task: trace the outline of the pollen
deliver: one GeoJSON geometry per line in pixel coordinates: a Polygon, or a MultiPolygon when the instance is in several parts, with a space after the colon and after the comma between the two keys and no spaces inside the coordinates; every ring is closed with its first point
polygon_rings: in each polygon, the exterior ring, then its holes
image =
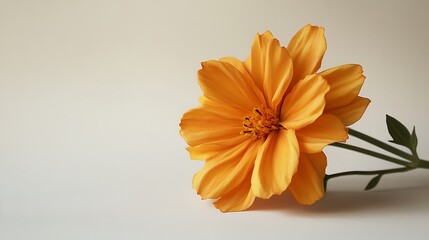
{"type": "Polygon", "coordinates": [[[279,123],[279,117],[276,116],[271,109],[263,107],[258,108],[254,108],[252,112],[251,116],[245,117],[243,123],[244,130],[239,133],[246,135],[250,135],[254,139],[265,138],[268,134],[281,128],[281,126],[279,123]]]}

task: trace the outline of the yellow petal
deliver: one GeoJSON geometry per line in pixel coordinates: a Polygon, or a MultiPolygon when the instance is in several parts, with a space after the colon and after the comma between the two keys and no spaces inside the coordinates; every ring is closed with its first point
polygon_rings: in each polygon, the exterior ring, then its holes
{"type": "Polygon", "coordinates": [[[323,112],[325,105],[325,95],[329,90],[329,86],[326,81],[320,75],[310,75],[298,82],[286,97],[282,105],[280,123],[283,126],[288,129],[293,129],[297,130],[314,122],[323,112]]]}
{"type": "MultiPolygon", "coordinates": [[[[247,141],[245,141],[229,148],[223,151],[218,152],[218,154],[211,156],[210,161],[206,161],[206,162],[202,169],[194,175],[192,182],[192,186],[197,192],[197,193],[201,195],[201,191],[200,186],[207,188],[207,186],[201,186],[201,180],[209,174],[214,175],[214,170],[212,169],[223,165],[226,163],[230,162],[238,164],[239,160],[245,153],[249,147],[253,143],[250,139],[247,141]]],[[[222,177],[226,176],[228,173],[227,169],[226,171],[218,171],[218,174],[222,177]]],[[[202,198],[205,199],[210,196],[202,195],[202,198]]]]}
{"type": "Polygon", "coordinates": [[[253,42],[251,52],[251,56],[245,60],[245,65],[247,69],[248,69],[252,76],[252,78],[258,88],[263,92],[264,90],[264,78],[263,80],[264,72],[264,65],[260,64],[264,62],[264,49],[266,49],[269,44],[274,38],[271,32],[267,31],[263,35],[256,34],[253,42]]]}
{"type": "Polygon", "coordinates": [[[342,142],[348,139],[347,129],[339,118],[334,115],[328,114],[322,114],[316,121],[310,125],[295,132],[297,136],[301,152],[310,153],[314,153],[321,152],[326,145],[336,142],[342,142]]]}
{"type": "Polygon", "coordinates": [[[293,70],[294,74],[292,82],[292,86],[298,81],[303,78],[307,75],[315,73],[320,67],[323,56],[326,50],[326,41],[324,35],[324,29],[320,27],[310,25],[306,25],[294,35],[289,44],[287,49],[293,61],[293,70]]]}
{"type": "Polygon", "coordinates": [[[250,111],[256,106],[262,105],[261,104],[255,91],[256,87],[251,79],[248,78],[232,65],[226,62],[214,61],[209,61],[202,63],[202,69],[198,71],[198,80],[205,97],[216,102],[250,111]]]}
{"type": "MultiPolygon", "coordinates": [[[[243,64],[248,72],[250,73],[251,71],[251,56],[250,56],[246,58],[244,62],[243,60],[243,64]]],[[[263,88],[263,85],[262,81],[257,84],[255,81],[255,83],[262,92],[263,88]],[[257,85],[259,84],[260,86],[257,85]]],[[[256,80],[252,78],[254,81],[256,80]]]]}
{"type": "Polygon", "coordinates": [[[269,108],[277,111],[280,103],[283,99],[283,97],[288,87],[293,75],[293,66],[292,61],[285,47],[281,47],[277,39],[273,38],[271,33],[267,32],[262,35],[257,35],[252,46],[251,60],[251,76],[264,93],[269,108]]]}
{"type": "MultiPolygon", "coordinates": [[[[249,79],[253,79],[252,78],[249,72],[249,71],[246,67],[243,62],[235,58],[231,57],[223,57],[225,58],[221,58],[220,61],[229,63],[242,73],[243,75],[244,76],[249,79]]],[[[252,86],[254,91],[257,96],[260,103],[261,104],[265,106],[267,106],[267,104],[265,100],[265,97],[263,93],[255,84],[254,88],[252,84],[252,86]]]]}
{"type": "Polygon", "coordinates": [[[218,106],[203,105],[197,108],[192,109],[184,114],[181,121],[180,126],[181,127],[180,134],[191,147],[194,147],[205,144],[212,144],[224,146],[231,146],[243,141],[249,137],[239,134],[243,129],[242,124],[242,120],[245,113],[237,109],[227,107],[223,108],[221,104],[218,106]]]}
{"type": "Polygon", "coordinates": [[[301,204],[310,205],[321,198],[324,194],[324,187],[323,180],[325,175],[325,171],[327,163],[326,157],[323,152],[313,154],[301,154],[300,156],[298,170],[295,174],[290,185],[288,189],[292,195],[293,195],[297,202],[301,204]]]}
{"type": "Polygon", "coordinates": [[[277,132],[271,133],[267,138],[257,156],[251,182],[252,184],[252,191],[255,196],[266,199],[271,197],[274,194],[281,194],[288,186],[293,176],[297,169],[299,153],[299,149],[294,130],[280,130],[277,132]]]}
{"type": "Polygon", "coordinates": [[[257,154],[263,140],[255,141],[250,139],[227,151],[222,152],[207,161],[205,165],[201,171],[194,175],[193,186],[197,191],[200,196],[204,199],[209,198],[215,199],[220,197],[231,191],[240,185],[241,185],[247,175],[252,171],[257,154]]]}
{"type": "Polygon", "coordinates": [[[224,195],[218,200],[214,203],[215,207],[224,212],[242,211],[248,208],[254,203],[255,197],[251,190],[250,178],[252,177],[250,172],[243,181],[240,186],[228,193],[224,195]]]}
{"type": "Polygon", "coordinates": [[[326,113],[331,114],[333,114],[340,118],[344,125],[348,126],[354,123],[360,119],[371,101],[369,99],[361,97],[356,97],[351,103],[345,106],[333,109],[326,111],[326,113]]]}
{"type": "Polygon", "coordinates": [[[327,70],[320,73],[319,74],[325,78],[330,86],[330,91],[326,95],[326,105],[325,109],[328,110],[339,107],[344,106],[350,103],[357,97],[364,82],[365,79],[361,65],[349,64],[332,68],[327,70]]]}
{"type": "MultiPolygon", "coordinates": [[[[192,160],[206,160],[214,157],[215,156],[219,155],[220,152],[226,151],[232,147],[230,145],[212,144],[204,144],[194,147],[187,147],[186,149],[189,153],[191,161],[192,160]]],[[[242,142],[237,142],[238,145],[242,142]]]]}
{"type": "Polygon", "coordinates": [[[218,114],[223,118],[232,119],[239,119],[243,120],[243,116],[246,116],[250,113],[246,110],[245,110],[238,108],[232,107],[228,105],[221,103],[216,102],[207,98],[203,96],[199,98],[199,100],[203,107],[208,107],[207,111],[214,112],[218,114]]]}

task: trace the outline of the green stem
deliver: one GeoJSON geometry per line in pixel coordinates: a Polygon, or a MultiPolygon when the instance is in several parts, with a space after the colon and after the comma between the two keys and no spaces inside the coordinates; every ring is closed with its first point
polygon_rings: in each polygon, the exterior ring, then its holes
{"type": "Polygon", "coordinates": [[[411,148],[412,156],[413,156],[412,161],[411,159],[413,165],[416,166],[418,166],[420,161],[419,156],[418,158],[418,154],[415,148],[413,148],[415,149],[411,148]]]}
{"type": "Polygon", "coordinates": [[[429,169],[429,161],[420,159],[419,160],[417,168],[429,169]]]}
{"type": "MultiPolygon", "coordinates": [[[[324,178],[324,189],[326,192],[327,186],[328,179],[329,180],[333,178],[351,175],[378,175],[380,179],[382,175],[394,173],[405,172],[413,169],[415,168],[409,167],[400,167],[402,168],[398,168],[383,170],[363,171],[351,171],[343,172],[332,174],[326,174],[324,178]]],[[[377,185],[378,182],[374,184],[377,185]]]]}
{"type": "Polygon", "coordinates": [[[350,135],[360,139],[372,144],[385,150],[403,158],[408,160],[413,161],[413,156],[403,151],[389,145],[379,140],[362,133],[353,129],[349,128],[348,129],[349,136],[350,135]]]}
{"type": "Polygon", "coordinates": [[[350,175],[377,175],[379,176],[374,185],[368,188],[369,189],[373,188],[378,182],[381,177],[386,174],[396,173],[409,171],[418,168],[429,169],[429,161],[421,159],[418,156],[416,149],[411,149],[412,155],[409,154],[389,145],[369,136],[352,129],[349,129],[349,134],[360,139],[372,144],[389,152],[410,161],[410,162],[399,159],[392,157],[376,152],[356,146],[348,144],[340,143],[336,143],[330,144],[333,146],[357,152],[374,157],[388,161],[397,164],[402,165],[403,167],[384,170],[362,171],[349,171],[332,174],[326,174],[324,178],[325,192],[328,180],[333,178],[350,175]]]}
{"type": "Polygon", "coordinates": [[[354,151],[361,153],[378,158],[394,163],[407,167],[411,167],[411,163],[398,159],[379,153],[369,150],[363,148],[348,144],[340,143],[334,143],[330,145],[333,146],[338,147],[354,151]]]}
{"type": "Polygon", "coordinates": [[[386,174],[402,172],[405,172],[413,169],[414,168],[406,167],[400,167],[402,168],[398,168],[383,170],[363,171],[351,171],[343,172],[332,174],[326,174],[325,177],[325,181],[326,181],[333,178],[338,177],[350,175],[378,175],[382,174],[382,175],[386,174]]]}

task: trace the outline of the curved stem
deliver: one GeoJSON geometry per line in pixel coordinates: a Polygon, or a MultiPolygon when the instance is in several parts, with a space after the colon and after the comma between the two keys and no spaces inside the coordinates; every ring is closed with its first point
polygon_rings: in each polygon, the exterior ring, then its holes
{"type": "MultiPolygon", "coordinates": [[[[325,192],[327,188],[327,183],[330,179],[343,176],[352,175],[378,175],[378,181],[383,175],[388,174],[401,172],[405,172],[413,169],[415,168],[409,167],[402,167],[400,168],[396,168],[384,170],[363,171],[351,171],[343,172],[332,174],[325,174],[324,181],[324,188],[325,192]]],[[[368,188],[369,184],[365,190],[368,190],[374,187],[378,183],[377,181],[373,187],[368,188]]]]}
{"type": "Polygon", "coordinates": [[[419,160],[417,168],[429,169],[429,161],[420,159],[419,160]]]}
{"type": "Polygon", "coordinates": [[[415,148],[411,148],[412,156],[413,157],[412,160],[411,160],[414,165],[414,166],[418,166],[420,161],[420,159],[417,152],[415,148]]]}
{"type": "Polygon", "coordinates": [[[409,167],[411,166],[411,163],[398,159],[382,154],[369,150],[363,148],[348,144],[340,143],[334,143],[330,145],[333,146],[342,148],[358,152],[371,156],[378,158],[394,163],[404,166],[409,167]]]}
{"type": "Polygon", "coordinates": [[[325,177],[325,181],[326,181],[333,178],[338,177],[350,175],[378,175],[382,174],[382,175],[386,174],[402,172],[405,172],[413,169],[414,168],[406,167],[400,167],[402,168],[398,168],[383,170],[363,171],[351,171],[343,172],[332,174],[326,174],[325,177]]]}
{"type": "Polygon", "coordinates": [[[378,175],[369,182],[365,190],[371,189],[377,185],[381,177],[386,174],[396,173],[409,171],[418,168],[429,169],[429,161],[425,160],[419,158],[415,147],[410,149],[413,154],[409,154],[392,146],[387,144],[367,135],[357,131],[349,128],[348,132],[350,135],[372,144],[380,148],[398,156],[406,160],[409,160],[410,162],[373,151],[356,146],[348,144],[340,143],[336,143],[330,144],[333,146],[357,152],[374,157],[388,161],[397,164],[401,165],[404,167],[383,170],[363,171],[349,171],[332,174],[325,174],[324,181],[324,188],[326,192],[327,184],[328,180],[333,178],[350,175],[378,175]]]}
{"type": "Polygon", "coordinates": [[[349,135],[353,136],[362,140],[370,143],[394,154],[408,160],[413,161],[413,156],[405,152],[383,142],[360,132],[350,128],[348,128],[348,131],[349,135]]]}

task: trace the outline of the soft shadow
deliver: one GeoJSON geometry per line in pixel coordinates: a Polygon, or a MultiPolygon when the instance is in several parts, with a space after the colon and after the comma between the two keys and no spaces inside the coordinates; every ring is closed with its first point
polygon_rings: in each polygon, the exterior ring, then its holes
{"type": "Polygon", "coordinates": [[[400,209],[410,211],[420,211],[429,209],[429,186],[424,187],[408,188],[364,192],[362,191],[328,191],[322,199],[310,206],[299,205],[290,194],[284,194],[280,196],[275,196],[267,200],[256,199],[249,211],[270,210],[283,211],[289,214],[297,214],[302,215],[308,214],[312,215],[317,214],[337,214],[355,212],[362,212],[378,210],[396,210],[400,209]]]}

